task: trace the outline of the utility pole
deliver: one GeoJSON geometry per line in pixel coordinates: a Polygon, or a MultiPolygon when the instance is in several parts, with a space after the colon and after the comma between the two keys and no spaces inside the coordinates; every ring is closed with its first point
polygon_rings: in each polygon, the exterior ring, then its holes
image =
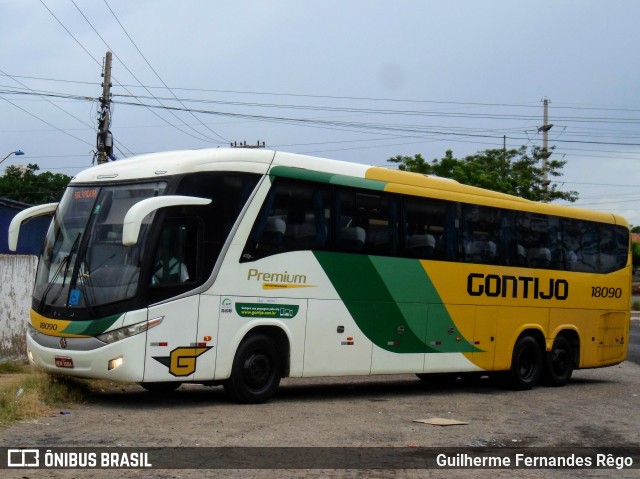
{"type": "Polygon", "coordinates": [[[100,100],[101,109],[99,114],[97,140],[97,163],[102,164],[107,162],[111,159],[116,159],[113,155],[113,136],[109,129],[111,119],[110,114],[111,94],[110,90],[111,84],[112,52],[107,50],[105,61],[103,75],[103,91],[100,100]]]}
{"type": "Polygon", "coordinates": [[[544,111],[543,114],[543,125],[540,127],[538,127],[538,132],[543,132],[542,160],[543,176],[543,188],[546,190],[549,184],[548,175],[547,165],[547,161],[550,156],[548,149],[548,132],[553,126],[553,124],[549,124],[548,119],[548,107],[549,101],[546,97],[543,100],[544,111]]]}

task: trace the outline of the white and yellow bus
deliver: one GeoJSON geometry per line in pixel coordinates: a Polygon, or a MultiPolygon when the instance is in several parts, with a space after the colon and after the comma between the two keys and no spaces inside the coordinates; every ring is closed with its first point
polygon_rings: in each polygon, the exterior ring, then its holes
{"type": "Polygon", "coordinates": [[[623,362],[628,348],[631,271],[628,223],[614,215],[534,202],[425,175],[267,150],[212,149],[151,154],[89,168],[73,179],[59,204],[41,205],[20,213],[10,227],[10,245],[16,245],[20,223],[32,216],[54,213],[39,261],[27,338],[28,359],[46,371],[80,377],[138,382],[151,391],[171,390],[184,382],[223,386],[239,402],[264,402],[274,395],[282,377],[304,377],[415,373],[422,379],[502,372],[519,389],[529,389],[543,380],[552,385],[566,384],[575,368],[595,368],[623,362]]]}

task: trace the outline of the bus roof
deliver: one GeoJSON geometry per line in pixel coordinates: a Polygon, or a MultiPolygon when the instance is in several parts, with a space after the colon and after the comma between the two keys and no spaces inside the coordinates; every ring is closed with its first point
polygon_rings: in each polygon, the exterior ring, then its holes
{"type": "Polygon", "coordinates": [[[120,181],[131,181],[207,171],[241,171],[272,175],[315,179],[321,181],[420,196],[427,196],[499,207],[612,223],[629,226],[625,219],[617,215],[559,205],[540,203],[505,194],[463,184],[449,179],[380,167],[263,149],[221,148],[210,149],[174,151],[146,154],[96,166],[83,171],[74,178],[71,183],[88,183],[120,181]]]}

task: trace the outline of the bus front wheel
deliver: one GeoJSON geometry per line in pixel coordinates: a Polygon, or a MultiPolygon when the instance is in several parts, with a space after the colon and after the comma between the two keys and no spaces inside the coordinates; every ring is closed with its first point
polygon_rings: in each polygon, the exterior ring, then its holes
{"type": "Polygon", "coordinates": [[[543,354],[540,345],[532,336],[526,335],[520,338],[516,343],[513,351],[511,368],[509,372],[512,386],[518,390],[527,390],[536,386],[539,381],[542,372],[543,362],[543,354]]]}
{"type": "Polygon", "coordinates": [[[265,335],[259,334],[247,337],[240,345],[235,356],[232,368],[231,376],[224,384],[225,392],[233,399],[241,403],[254,404],[266,402],[274,395],[279,385],[281,376],[281,361],[276,347],[272,339],[265,335]]]}
{"type": "Polygon", "coordinates": [[[558,336],[554,341],[551,351],[546,354],[544,368],[544,382],[551,386],[563,386],[567,384],[571,377],[574,367],[574,358],[573,347],[571,343],[566,337],[558,336]]]}

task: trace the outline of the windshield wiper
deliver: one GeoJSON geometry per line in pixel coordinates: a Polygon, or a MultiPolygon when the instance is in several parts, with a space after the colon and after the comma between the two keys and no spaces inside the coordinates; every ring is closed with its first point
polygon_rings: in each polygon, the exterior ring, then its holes
{"type": "Polygon", "coordinates": [[[64,267],[64,274],[62,283],[55,298],[53,300],[51,304],[54,305],[59,298],[64,287],[69,270],[71,259],[75,252],[79,243],[81,236],[79,232],[68,254],[62,259],[55,272],[44,291],[41,299],[39,303],[39,310],[41,311],[45,303],[47,296],[50,292],[64,267]]]}
{"type": "MultiPolygon", "coordinates": [[[[71,306],[71,294],[76,288],[79,277],[83,275],[80,271],[84,263],[87,267],[87,274],[90,274],[88,266],[89,266],[86,262],[85,258],[89,242],[91,238],[91,234],[87,234],[86,238],[82,242],[78,250],[78,253],[74,265],[70,281],[67,300],[67,304],[71,306]]],[[[89,299],[86,295],[84,289],[83,291],[85,304],[92,313],[91,307],[88,305],[89,299]]],[[[79,298],[74,303],[75,306],[79,302],[79,298]]],[[[84,286],[81,280],[81,287],[84,286]]]]}

